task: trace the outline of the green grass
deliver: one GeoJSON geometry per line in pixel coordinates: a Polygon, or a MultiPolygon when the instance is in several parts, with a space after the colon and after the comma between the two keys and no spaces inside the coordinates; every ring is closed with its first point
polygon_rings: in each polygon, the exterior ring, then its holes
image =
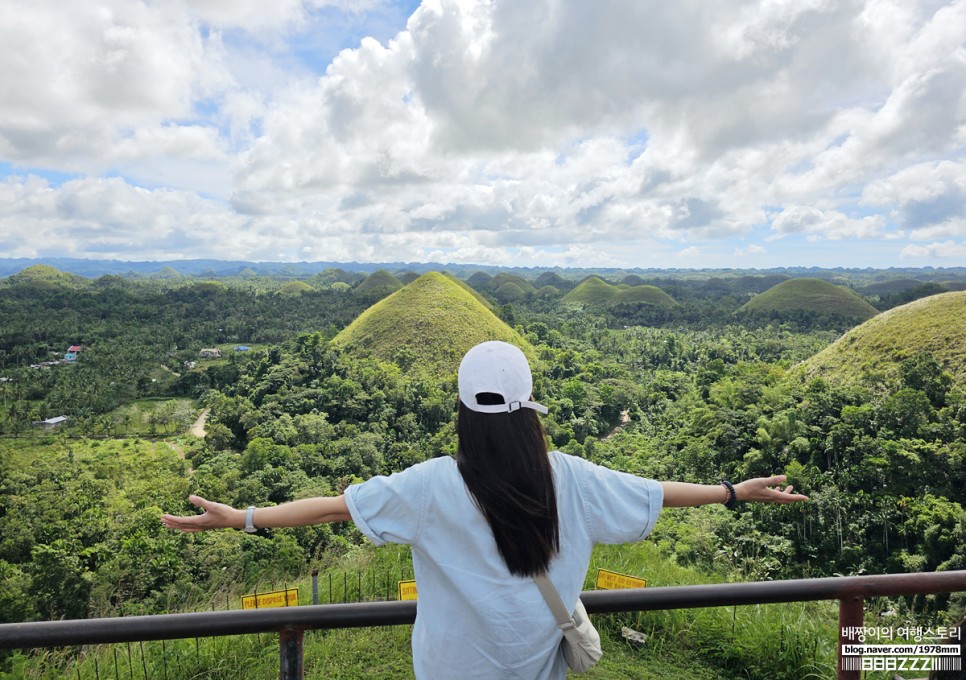
{"type": "Polygon", "coordinates": [[[195,419],[200,412],[194,399],[184,398],[147,398],[138,400],[126,406],[120,407],[107,415],[107,419],[112,422],[111,433],[116,436],[143,437],[169,436],[183,434],[194,421],[188,422],[188,413],[195,419]],[[179,413],[185,414],[184,421],[180,423],[170,420],[158,419],[160,409],[171,409],[176,406],[179,413]]]}
{"type": "Polygon", "coordinates": [[[755,297],[739,309],[737,313],[752,315],[804,311],[826,316],[837,316],[860,322],[865,321],[878,314],[877,310],[849,289],[818,279],[800,278],[787,280],[772,287],[755,297]]]}
{"type": "Polygon", "coordinates": [[[230,360],[229,357],[235,354],[244,355],[269,348],[270,344],[258,343],[232,342],[234,343],[221,343],[205,347],[221,350],[221,358],[209,358],[201,357],[196,354],[191,360],[195,363],[195,367],[187,372],[198,372],[206,370],[209,367],[228,364],[230,360]],[[239,352],[234,349],[239,346],[246,346],[250,348],[248,352],[239,352]]]}
{"type": "MultiPolygon", "coordinates": [[[[598,666],[582,677],[599,680],[651,678],[701,680],[724,677],[769,680],[833,679],[837,647],[837,603],[829,601],[592,615],[601,636],[604,656],[598,666]],[[623,625],[649,635],[644,647],[633,647],[619,634],[623,625]]],[[[276,676],[278,672],[277,636],[267,634],[112,645],[18,655],[8,663],[14,670],[0,676],[0,680],[52,678],[90,678],[107,677],[138,677],[159,677],[245,680],[276,676]]],[[[412,678],[410,646],[411,625],[307,632],[304,641],[305,678],[412,678]]],[[[387,581],[391,600],[397,580],[412,578],[410,550],[400,545],[377,549],[368,545],[354,548],[341,557],[329,557],[319,576],[320,603],[386,600],[387,581]]],[[[597,567],[646,578],[649,588],[723,582],[723,577],[709,575],[668,560],[653,542],[596,548],[584,589],[592,589],[597,567]]],[[[192,611],[238,609],[242,589],[187,608],[192,611]]],[[[299,587],[301,604],[311,603],[311,578],[307,575],[291,581],[264,584],[259,590],[299,587]]],[[[892,676],[871,674],[868,680],[884,680],[892,676]]]]}
{"type": "MultiPolygon", "coordinates": [[[[724,608],[713,608],[592,615],[601,636],[605,654],[599,665],[583,677],[600,680],[640,678],[699,680],[723,677],[773,679],[834,678],[837,610],[834,602],[818,602],[724,608]],[[630,645],[620,635],[621,625],[649,634],[647,643],[641,649],[630,645]]],[[[145,666],[149,677],[163,677],[166,663],[168,677],[246,680],[278,675],[278,639],[272,634],[200,639],[132,644],[130,663],[127,644],[103,645],[81,650],[61,650],[55,654],[41,651],[13,662],[20,674],[0,675],[1,679],[62,677],[78,678],[114,677],[116,653],[119,677],[142,677],[145,666]]],[[[305,638],[305,678],[335,678],[412,677],[410,646],[411,625],[308,632],[305,638]]],[[[332,576],[334,602],[384,599],[386,575],[392,583],[411,577],[411,558],[407,548],[396,546],[378,549],[364,545],[331,562],[319,576],[321,603],[328,602],[327,584],[332,576]]],[[[649,587],[716,582],[722,580],[679,565],[665,558],[656,545],[646,542],[634,545],[600,546],[595,550],[585,588],[591,588],[598,567],[647,578],[649,587]]],[[[265,588],[299,587],[302,604],[311,602],[311,578],[307,575],[288,583],[266,584],[265,588]]],[[[192,610],[239,608],[240,591],[212,602],[198,602],[192,610]]]]}
{"type": "MultiPolygon", "coordinates": [[[[833,602],[811,602],[737,607],[722,607],[613,614],[593,617],[598,629],[614,643],[624,646],[643,662],[659,664],[669,659],[696,660],[716,669],[720,677],[775,679],[833,678],[836,649],[837,604],[833,602]],[[620,626],[626,626],[647,634],[650,638],[642,650],[634,650],[620,638],[620,626]]],[[[648,587],[722,583],[722,578],[679,565],[663,556],[655,543],[645,543],[617,546],[599,546],[595,551],[585,588],[591,588],[598,567],[647,579],[648,587]]],[[[659,673],[639,677],[662,677],[659,673]]]]}
{"type": "Polygon", "coordinates": [[[921,352],[929,352],[943,368],[952,375],[956,385],[966,385],[966,355],[963,351],[963,340],[966,336],[966,290],[931,296],[887,311],[853,329],[827,348],[801,365],[806,375],[811,377],[820,376],[835,381],[858,382],[865,380],[890,382],[896,380],[901,362],[921,352]]]}
{"type": "Polygon", "coordinates": [[[437,376],[455,372],[463,355],[470,347],[487,340],[501,340],[515,344],[526,352],[533,354],[529,344],[481,303],[462,286],[449,277],[435,272],[430,272],[369,308],[333,339],[333,345],[364,355],[370,355],[385,361],[396,361],[408,369],[422,370],[437,376]]]}
{"type": "Polygon", "coordinates": [[[35,463],[70,454],[77,464],[93,469],[99,475],[119,479],[125,476],[136,481],[156,481],[155,465],[168,467],[176,463],[177,451],[167,443],[138,439],[68,439],[52,435],[33,438],[0,438],[0,471],[30,468],[35,463]]]}

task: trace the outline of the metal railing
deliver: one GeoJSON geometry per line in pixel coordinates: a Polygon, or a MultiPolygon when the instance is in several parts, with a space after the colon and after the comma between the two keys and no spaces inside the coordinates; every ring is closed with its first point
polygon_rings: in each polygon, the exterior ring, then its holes
{"type": "MultiPolygon", "coordinates": [[[[95,619],[0,624],[0,649],[47,647],[278,632],[279,638],[281,680],[295,680],[303,677],[303,634],[305,630],[412,624],[415,619],[417,603],[412,601],[350,603],[271,609],[227,611],[95,619]]],[[[589,613],[608,613],[825,600],[839,600],[839,660],[836,676],[841,680],[860,680],[861,670],[842,668],[842,644],[854,642],[845,632],[863,626],[864,601],[866,597],[946,593],[966,590],[965,571],[863,576],[665,587],[606,591],[585,591],[581,597],[589,613]]]]}

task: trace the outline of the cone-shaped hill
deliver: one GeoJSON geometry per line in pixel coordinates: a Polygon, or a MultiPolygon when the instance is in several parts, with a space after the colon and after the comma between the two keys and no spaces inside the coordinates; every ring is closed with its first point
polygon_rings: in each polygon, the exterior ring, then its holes
{"type": "Polygon", "coordinates": [[[504,272],[500,272],[492,278],[489,285],[492,289],[497,290],[502,286],[508,283],[511,283],[517,286],[525,293],[534,293],[536,290],[532,284],[521,276],[504,272]]]}
{"type": "Polygon", "coordinates": [[[383,297],[392,293],[402,288],[403,284],[392,274],[385,270],[378,270],[367,277],[355,287],[355,292],[371,298],[383,297]]]}
{"type": "Polygon", "coordinates": [[[440,273],[430,272],[370,307],[333,339],[331,344],[365,355],[406,364],[408,370],[422,370],[433,376],[445,376],[455,372],[463,355],[473,346],[486,340],[501,340],[515,344],[532,358],[535,354],[527,341],[504,323],[458,282],[440,273]]]}
{"type": "Polygon", "coordinates": [[[595,307],[602,307],[616,304],[643,303],[666,308],[676,306],[675,300],[661,289],[651,285],[641,285],[629,287],[623,287],[615,286],[595,276],[591,276],[583,281],[575,288],[566,294],[561,300],[566,303],[595,307]]]}
{"type": "Polygon", "coordinates": [[[562,298],[562,302],[580,305],[600,306],[610,304],[620,291],[620,289],[596,276],[591,276],[584,280],[562,298]]]}
{"type": "Polygon", "coordinates": [[[286,283],[279,289],[279,293],[283,295],[298,296],[304,293],[310,293],[315,291],[310,285],[303,281],[291,281],[286,283]]]}
{"type": "Polygon", "coordinates": [[[477,271],[466,280],[466,283],[474,289],[485,289],[491,286],[492,276],[482,271],[477,271]]]}
{"type": "Polygon", "coordinates": [[[7,277],[6,282],[12,284],[19,284],[39,288],[49,288],[59,285],[84,284],[87,280],[82,277],[62,271],[48,265],[39,264],[26,267],[17,273],[7,277]]]}
{"type": "Polygon", "coordinates": [[[966,290],[927,297],[887,311],[851,330],[828,347],[801,365],[807,376],[819,376],[835,381],[857,381],[866,380],[889,382],[897,378],[901,362],[922,352],[929,353],[954,379],[956,385],[966,386],[966,353],[963,348],[966,337],[966,290]]]}
{"type": "Polygon", "coordinates": [[[655,286],[646,284],[641,284],[619,291],[612,301],[613,304],[636,303],[645,303],[659,307],[668,308],[678,305],[675,300],[663,290],[655,286]]]}
{"type": "Polygon", "coordinates": [[[547,286],[552,286],[560,290],[565,289],[569,286],[569,282],[558,274],[554,272],[543,272],[536,280],[533,285],[537,288],[540,289],[547,286]]]}
{"type": "Polygon", "coordinates": [[[852,291],[824,280],[808,278],[796,278],[777,284],[754,298],[737,310],[740,315],[774,317],[793,316],[803,313],[809,313],[820,316],[840,319],[857,324],[867,320],[878,314],[877,310],[852,291]]]}

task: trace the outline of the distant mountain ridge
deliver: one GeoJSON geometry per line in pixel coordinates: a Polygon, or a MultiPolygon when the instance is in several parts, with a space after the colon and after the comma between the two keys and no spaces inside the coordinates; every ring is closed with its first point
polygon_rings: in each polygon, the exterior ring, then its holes
{"type": "Polygon", "coordinates": [[[476,272],[517,274],[535,282],[543,273],[552,273],[568,280],[577,281],[591,275],[617,276],[617,280],[632,274],[646,278],[656,276],[681,279],[700,279],[714,277],[741,277],[753,275],[823,278],[831,280],[848,279],[870,285],[900,278],[915,278],[923,282],[966,281],[966,267],[873,268],[839,268],[799,267],[714,269],[654,268],[509,267],[475,264],[396,262],[341,262],[329,261],[307,262],[257,262],[237,260],[197,259],[155,261],[96,260],[79,258],[45,257],[41,258],[0,258],[0,278],[7,277],[33,265],[47,265],[64,272],[90,278],[111,275],[139,277],[170,277],[175,273],[186,276],[226,277],[230,276],[249,277],[254,275],[292,278],[309,277],[330,269],[340,269],[368,274],[384,269],[399,277],[398,272],[408,271],[420,274],[432,271],[446,271],[462,278],[468,278],[476,272]]]}

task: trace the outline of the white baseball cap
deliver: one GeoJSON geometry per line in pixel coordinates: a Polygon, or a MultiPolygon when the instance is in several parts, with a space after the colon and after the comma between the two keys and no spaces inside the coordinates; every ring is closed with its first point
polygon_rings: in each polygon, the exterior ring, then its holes
{"type": "Polygon", "coordinates": [[[488,341],[477,345],[469,350],[461,361],[458,373],[459,396],[462,403],[472,410],[483,413],[507,413],[523,408],[529,408],[544,414],[548,413],[548,409],[542,405],[531,401],[533,383],[529,364],[523,352],[515,346],[501,341],[488,341]],[[503,396],[504,404],[485,405],[477,403],[477,395],[483,393],[493,393],[503,396]]]}

